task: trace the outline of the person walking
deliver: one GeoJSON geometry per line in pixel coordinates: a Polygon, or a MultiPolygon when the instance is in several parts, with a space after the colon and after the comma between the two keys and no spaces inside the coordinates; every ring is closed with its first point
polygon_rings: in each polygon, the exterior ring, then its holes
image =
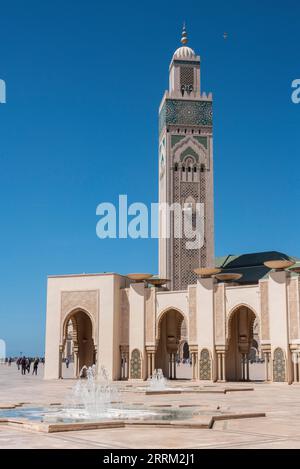
{"type": "Polygon", "coordinates": [[[24,375],[26,374],[26,369],[27,361],[25,356],[23,356],[21,360],[21,374],[24,375]]]}
{"type": "Polygon", "coordinates": [[[66,358],[65,361],[66,367],[68,370],[69,364],[69,358],[66,358]]]}
{"type": "Polygon", "coordinates": [[[39,363],[39,359],[36,357],[33,364],[33,369],[32,376],[33,374],[37,375],[38,367],[39,363]]]}
{"type": "Polygon", "coordinates": [[[30,373],[31,363],[31,359],[28,357],[26,361],[26,367],[28,374],[30,373]]]}

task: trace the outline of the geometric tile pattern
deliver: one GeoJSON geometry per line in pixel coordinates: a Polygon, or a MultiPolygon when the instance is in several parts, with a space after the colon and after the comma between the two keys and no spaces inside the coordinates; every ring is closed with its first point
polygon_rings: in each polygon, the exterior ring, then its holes
{"type": "Polygon", "coordinates": [[[211,363],[210,354],[208,349],[202,349],[200,356],[200,368],[199,373],[200,371],[199,378],[201,380],[211,380],[211,363]]]}
{"type": "Polygon", "coordinates": [[[159,134],[165,125],[181,125],[208,126],[212,126],[212,101],[192,101],[186,100],[166,99],[159,116],[159,134]]]}
{"type": "Polygon", "coordinates": [[[134,349],[131,354],[131,362],[130,375],[131,379],[141,379],[141,354],[139,350],[138,349],[134,349]]]}
{"type": "Polygon", "coordinates": [[[276,382],[282,382],[286,381],[286,366],[284,354],[283,350],[280,348],[276,348],[274,352],[273,363],[273,381],[276,382]]]}

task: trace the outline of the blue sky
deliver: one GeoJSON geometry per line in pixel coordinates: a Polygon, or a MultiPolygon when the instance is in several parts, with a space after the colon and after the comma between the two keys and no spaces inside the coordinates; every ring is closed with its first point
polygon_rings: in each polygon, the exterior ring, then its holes
{"type": "Polygon", "coordinates": [[[96,236],[96,206],[103,201],[116,202],[119,194],[128,194],[128,202],[141,201],[147,204],[157,201],[157,112],[162,95],[168,84],[168,66],[173,53],[179,44],[182,21],[186,20],[191,45],[202,57],[202,89],[214,93],[215,223],[216,255],[268,250],[279,250],[299,257],[299,160],[300,106],[291,102],[291,81],[300,77],[299,58],[300,31],[299,26],[300,4],[296,1],[176,1],[118,1],[68,0],[20,1],[1,2],[0,21],[0,77],[7,83],[7,104],[0,106],[0,211],[1,215],[0,248],[1,274],[0,337],[6,340],[9,354],[25,353],[30,354],[43,353],[46,300],[46,278],[48,274],[113,271],[124,273],[131,271],[157,272],[157,240],[99,240],[96,236]],[[224,31],[228,32],[228,40],[223,39],[224,31]]]}

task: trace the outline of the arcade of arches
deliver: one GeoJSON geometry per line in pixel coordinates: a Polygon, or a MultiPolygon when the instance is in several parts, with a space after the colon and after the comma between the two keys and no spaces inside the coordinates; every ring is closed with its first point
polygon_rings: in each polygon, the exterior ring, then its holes
{"type": "MultiPolygon", "coordinates": [[[[249,365],[259,356],[259,338],[257,332],[257,323],[255,313],[245,306],[241,306],[232,312],[228,322],[228,334],[227,345],[223,361],[218,353],[216,377],[219,381],[250,381],[249,365]]],[[[194,353],[190,353],[188,341],[188,331],[186,321],[182,313],[176,309],[170,309],[161,316],[158,325],[158,336],[153,365],[149,367],[147,375],[150,375],[154,368],[161,368],[165,377],[172,379],[178,378],[177,366],[183,363],[189,363],[190,355],[193,360],[192,367],[193,375],[184,376],[189,378],[196,377],[195,369],[197,360],[194,353]]],[[[67,317],[64,325],[63,334],[62,360],[67,358],[74,363],[74,376],[79,377],[82,367],[96,363],[96,350],[93,337],[93,324],[88,314],[82,310],[77,310],[67,317]]],[[[131,369],[129,370],[128,358],[121,357],[121,380],[130,378],[141,379],[141,352],[136,349],[132,352],[131,361],[131,369]],[[125,365],[128,371],[124,372],[125,365]]],[[[212,362],[209,350],[203,349],[200,354],[199,361],[199,379],[212,379],[212,362]]],[[[63,377],[63,367],[61,367],[61,377],[63,377]]]]}

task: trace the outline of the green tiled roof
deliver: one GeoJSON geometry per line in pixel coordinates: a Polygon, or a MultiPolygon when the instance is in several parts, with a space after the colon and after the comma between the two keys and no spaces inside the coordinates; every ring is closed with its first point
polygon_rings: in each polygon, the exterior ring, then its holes
{"type": "Polygon", "coordinates": [[[295,258],[283,253],[275,251],[266,251],[268,252],[251,253],[247,254],[222,256],[215,259],[215,266],[221,268],[224,272],[228,271],[242,274],[242,278],[237,282],[241,284],[252,284],[256,283],[261,279],[267,276],[270,269],[265,266],[264,262],[271,260],[286,259],[296,261],[296,265],[300,263],[300,259],[295,258]]]}

